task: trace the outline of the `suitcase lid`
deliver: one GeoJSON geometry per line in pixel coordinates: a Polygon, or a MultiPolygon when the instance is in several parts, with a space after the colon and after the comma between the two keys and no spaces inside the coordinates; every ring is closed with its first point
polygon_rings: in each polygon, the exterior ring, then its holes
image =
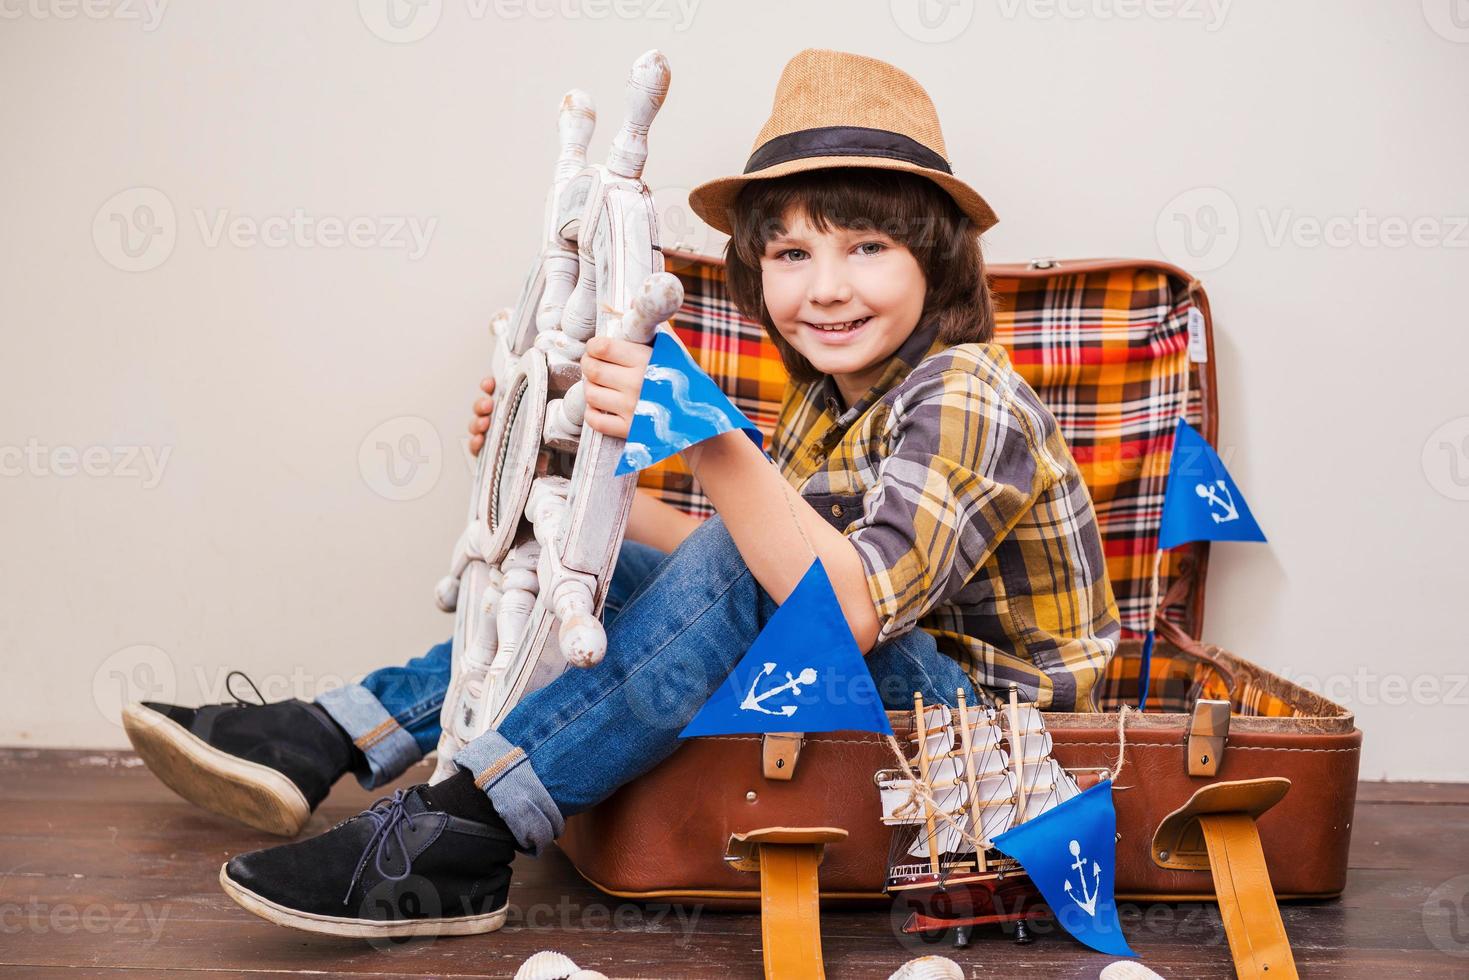
{"type": "MultiPolygon", "coordinates": [[[[1213,445],[1217,433],[1217,397],[1213,369],[1212,324],[1207,298],[1199,280],[1175,265],[1151,260],[1119,258],[1039,259],[1024,263],[994,263],[986,266],[996,303],[996,341],[1007,347],[1013,364],[1053,412],[1092,495],[1125,636],[1139,636],[1149,628],[1153,607],[1162,604],[1159,615],[1196,639],[1202,631],[1208,542],[1194,542],[1157,555],[1156,545],[1175,426],[1180,413],[1213,445]]],[[[665,268],[681,279],[686,296],[672,326],[697,362],[768,437],[778,416],[787,377],[778,355],[759,324],[743,317],[727,295],[722,258],[665,250],[665,268]]],[[[639,484],[688,512],[706,516],[713,510],[676,457],[640,474],[639,484]]]]}

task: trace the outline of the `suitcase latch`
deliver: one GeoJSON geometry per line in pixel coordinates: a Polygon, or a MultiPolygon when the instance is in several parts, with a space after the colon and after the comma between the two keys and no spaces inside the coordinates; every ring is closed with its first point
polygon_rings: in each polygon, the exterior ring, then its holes
{"type": "Polygon", "coordinates": [[[762,768],[764,776],[768,779],[788,781],[792,780],[803,739],[802,733],[764,733],[762,740],[762,768]]]}
{"type": "Polygon", "coordinates": [[[1214,776],[1218,774],[1227,739],[1230,724],[1231,704],[1226,700],[1199,699],[1194,706],[1187,741],[1187,771],[1190,776],[1203,777],[1214,776]]]}

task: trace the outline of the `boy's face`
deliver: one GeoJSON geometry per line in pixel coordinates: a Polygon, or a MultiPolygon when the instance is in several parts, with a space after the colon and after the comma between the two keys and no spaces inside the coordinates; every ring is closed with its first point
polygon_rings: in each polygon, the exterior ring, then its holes
{"type": "Polygon", "coordinates": [[[820,372],[831,375],[848,406],[854,404],[880,378],[884,365],[918,325],[926,294],[926,280],[915,256],[905,247],[879,232],[832,228],[823,234],[808,222],[805,215],[793,210],[783,218],[786,232],[769,240],[761,261],[764,302],[778,332],[820,372]],[[822,329],[855,320],[865,320],[855,327],[822,329]]]}

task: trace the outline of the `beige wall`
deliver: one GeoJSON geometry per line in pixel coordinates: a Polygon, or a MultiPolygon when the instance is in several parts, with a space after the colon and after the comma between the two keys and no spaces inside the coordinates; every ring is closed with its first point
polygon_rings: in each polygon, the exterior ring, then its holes
{"type": "Polygon", "coordinates": [[[487,315],[513,300],[532,251],[553,150],[554,107],[567,87],[586,87],[604,113],[593,155],[605,153],[628,63],[656,45],[674,65],[673,89],[653,132],[648,179],[666,213],[666,240],[714,246],[683,207],[684,188],[742,166],[784,61],[801,46],[828,46],[876,55],[912,71],[935,96],[958,172],[984,191],[1003,220],[986,238],[992,259],[1110,255],[1169,258],[1201,271],[1216,310],[1222,448],[1272,543],[1216,546],[1209,586],[1208,638],[1353,704],[1367,735],[1364,777],[1466,779],[1465,557],[1469,544],[1469,353],[1462,290],[1469,264],[1469,134],[1461,98],[1469,85],[1469,32],[1450,16],[1453,1],[1245,3],[1009,0],[931,3],[926,26],[909,3],[432,0],[389,21],[384,1],[143,4],[142,0],[0,0],[0,331],[0,611],[0,745],[121,746],[114,708],[125,682],[186,701],[218,697],[228,668],[247,669],[272,698],[305,694],[422,651],[450,629],[431,598],[461,519],[469,479],[461,433],[486,350],[487,315]],[[135,220],[128,253],[116,220],[135,220]]]}

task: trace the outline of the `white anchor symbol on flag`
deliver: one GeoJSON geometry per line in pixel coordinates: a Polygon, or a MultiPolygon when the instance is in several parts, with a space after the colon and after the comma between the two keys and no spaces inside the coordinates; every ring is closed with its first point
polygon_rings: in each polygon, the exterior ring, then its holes
{"type": "Polygon", "coordinates": [[[1086,859],[1080,856],[1080,843],[1076,840],[1071,840],[1069,844],[1070,853],[1076,859],[1071,865],[1072,870],[1077,871],[1081,887],[1081,892],[1085,899],[1078,898],[1073,892],[1072,885],[1068,878],[1064,883],[1064,889],[1067,894],[1088,916],[1095,917],[1095,910],[1100,892],[1100,880],[1101,868],[1097,862],[1092,861],[1093,877],[1092,888],[1089,892],[1085,873],[1086,859]]]}
{"type": "Polygon", "coordinates": [[[772,662],[765,662],[762,670],[753,680],[749,691],[740,705],[742,710],[753,710],[768,714],[790,716],[796,712],[799,705],[788,704],[777,710],[766,709],[760,703],[777,694],[789,689],[798,697],[801,692],[800,685],[809,685],[815,683],[818,675],[816,669],[808,667],[803,668],[798,676],[793,677],[789,671],[784,672],[787,679],[786,683],[756,695],[755,690],[761,679],[772,673],[777,665],[772,662]]]}
{"type": "Polygon", "coordinates": [[[1239,516],[1237,508],[1234,503],[1232,494],[1224,480],[1220,479],[1215,481],[1215,485],[1222,491],[1227,499],[1223,499],[1215,493],[1214,487],[1206,483],[1196,484],[1195,490],[1198,496],[1207,500],[1211,506],[1217,504],[1224,508],[1224,515],[1214,513],[1211,508],[1210,515],[1216,524],[1237,520],[1239,516]]]}

